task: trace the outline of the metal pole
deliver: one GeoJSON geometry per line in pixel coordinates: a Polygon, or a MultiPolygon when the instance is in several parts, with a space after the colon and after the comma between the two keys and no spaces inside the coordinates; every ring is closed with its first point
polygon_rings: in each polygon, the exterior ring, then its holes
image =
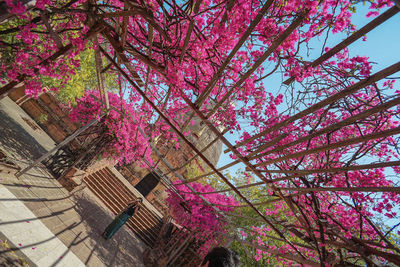
{"type": "MultiPolygon", "coordinates": [[[[94,125],[98,122],[97,119],[94,119],[91,121],[83,127],[79,129],[65,139],[52,149],[43,155],[28,166],[22,170],[16,173],[15,175],[17,178],[19,177],[41,162],[45,159],[46,159],[54,152],[65,145],[72,141],[73,139],[86,130],[90,127],[94,125]]],[[[101,118],[105,115],[104,114],[99,117],[101,118]]]]}
{"type": "MultiPolygon", "coordinates": [[[[305,257],[285,236],[278,228],[270,222],[268,218],[255,207],[252,204],[223,174],[216,169],[216,168],[179,130],[146,95],[132,80],[128,75],[112,58],[106,51],[103,50],[100,45],[99,49],[116,68],[127,80],[133,87],[143,98],[164,120],[191,149],[202,158],[204,162],[212,168],[217,174],[227,185],[231,187],[233,191],[251,207],[273,230],[281,237],[303,258],[305,257]]],[[[233,147],[209,121],[205,117],[205,116],[193,107],[193,103],[187,99],[183,95],[182,97],[185,101],[210,128],[216,135],[220,136],[221,139],[228,147],[232,149],[233,147]]],[[[261,177],[263,177],[249,162],[245,160],[241,154],[234,149],[235,154],[240,158],[242,158],[243,162],[249,167],[254,168],[253,172],[257,174],[261,177]]],[[[216,208],[200,195],[199,196],[200,198],[214,208],[216,208]]],[[[188,184],[186,186],[193,192],[197,192],[188,184]]],[[[184,182],[183,178],[181,181],[184,182]]],[[[400,61],[399,66],[400,68],[400,61]]]]}

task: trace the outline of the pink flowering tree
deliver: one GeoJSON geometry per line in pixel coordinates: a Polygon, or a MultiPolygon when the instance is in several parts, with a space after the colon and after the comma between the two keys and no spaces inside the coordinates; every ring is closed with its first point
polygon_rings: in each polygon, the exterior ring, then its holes
{"type": "MultiPolygon", "coordinates": [[[[353,2],[349,0],[325,1],[318,5],[318,1],[280,1],[269,4],[258,1],[241,0],[231,6],[219,1],[199,1],[195,3],[183,2],[181,6],[169,11],[157,1],[153,1],[144,7],[136,4],[129,8],[137,9],[140,15],[131,17],[106,16],[102,25],[107,33],[99,36],[100,43],[111,53],[122,48],[112,40],[116,38],[115,23],[126,25],[128,34],[124,37],[128,53],[123,53],[126,60],[132,64],[132,70],[143,78],[139,85],[143,84],[152,100],[158,99],[157,103],[176,124],[181,120],[181,114],[189,109],[181,97],[182,93],[198,104],[203,111],[207,111],[218,101],[224,98],[234,100],[225,102],[214,116],[215,124],[223,124],[237,131],[241,128],[237,119],[252,117],[261,112],[268,96],[262,80],[268,76],[268,68],[250,68],[261,56],[268,62],[276,62],[277,67],[282,66],[287,76],[295,76],[298,81],[321,71],[322,67],[314,68],[303,68],[306,64],[298,52],[300,48],[329,30],[334,33],[346,31],[351,32],[355,30],[351,22],[353,2]],[[240,50],[233,57],[227,69],[219,74],[220,82],[216,83],[214,78],[219,68],[246,30],[251,21],[260,12],[263,5],[269,7],[240,50]],[[275,44],[274,39],[285,31],[292,22],[298,23],[299,27],[288,34],[282,43],[271,53],[267,51],[268,47],[275,44]],[[188,19],[192,20],[196,28],[190,29],[188,19]],[[235,108],[231,103],[240,103],[240,109],[235,108]],[[152,30],[145,31],[149,22],[152,30]],[[170,23],[172,17],[175,17],[175,23],[170,23]],[[240,78],[245,72],[247,79],[240,78]],[[193,10],[187,14],[184,9],[193,10]]],[[[2,83],[24,80],[27,93],[35,95],[43,89],[38,74],[59,79],[69,79],[74,73],[74,66],[79,66],[79,59],[75,56],[85,48],[85,44],[99,29],[94,21],[105,13],[119,12],[125,8],[123,2],[118,0],[110,1],[106,7],[98,7],[94,13],[88,10],[85,1],[74,1],[63,6],[51,1],[37,1],[34,9],[26,10],[19,0],[9,1],[7,4],[17,26],[10,24],[9,29],[4,29],[3,48],[10,56],[8,64],[2,64],[2,83]],[[18,42],[10,43],[7,39],[11,33],[18,42]]],[[[371,4],[371,16],[383,8],[393,4],[389,1],[379,1],[371,4]]],[[[355,66],[362,65],[366,58],[356,56],[349,64],[355,66]]],[[[368,67],[361,72],[368,75],[368,67]]],[[[327,65],[335,65],[332,61],[327,65]]],[[[134,74],[126,69],[129,74],[134,74]]]]}
{"type": "Polygon", "coordinates": [[[176,182],[176,186],[177,192],[170,190],[168,192],[168,197],[166,200],[171,210],[173,216],[177,223],[187,229],[192,233],[195,240],[201,244],[198,253],[204,257],[211,247],[216,245],[219,241],[223,240],[223,234],[226,234],[231,231],[228,227],[226,217],[222,216],[223,212],[228,212],[233,210],[239,203],[232,197],[218,193],[206,194],[215,191],[215,189],[208,185],[204,185],[200,183],[193,183],[187,184],[190,186],[196,191],[200,193],[205,193],[204,198],[217,209],[221,213],[219,213],[201,199],[198,194],[194,194],[186,185],[180,185],[176,182]]]}
{"type": "MultiPolygon", "coordinates": [[[[80,65],[79,60],[77,56],[85,47],[87,41],[89,28],[84,22],[87,17],[82,13],[71,13],[66,15],[59,12],[48,12],[47,8],[57,8],[61,7],[61,3],[57,3],[47,0],[36,1],[34,8],[28,8],[19,1],[5,1],[8,7],[8,12],[11,16],[1,26],[2,31],[0,35],[1,51],[2,55],[1,62],[1,84],[6,86],[14,82],[24,81],[25,87],[25,91],[28,96],[36,96],[44,90],[42,82],[43,77],[59,80],[60,84],[64,83],[70,79],[75,73],[74,69],[80,65]]],[[[78,1],[66,5],[73,8],[79,5],[78,1]]],[[[53,90],[58,90],[58,88],[49,88],[53,90]]]]}
{"type": "Polygon", "coordinates": [[[101,101],[101,97],[98,91],[87,91],[85,95],[77,101],[77,104],[71,108],[69,115],[72,121],[78,122],[82,125],[88,124],[91,120],[96,119],[103,129],[104,140],[101,142],[98,153],[106,157],[114,160],[121,164],[125,164],[137,161],[142,162],[141,158],[145,158],[149,163],[152,163],[151,152],[148,142],[148,137],[144,137],[142,133],[139,129],[146,130],[145,120],[140,116],[144,115],[138,111],[136,106],[131,103],[127,103],[124,99],[117,95],[109,92],[108,97],[111,109],[107,113],[101,101]]]}
{"type": "MultiPolygon", "coordinates": [[[[346,0],[313,1],[309,0],[261,1],[257,0],[217,1],[128,1],[110,0],[106,4],[98,2],[74,1],[63,4],[51,1],[37,1],[34,8],[28,9],[18,0],[7,0],[8,11],[12,16],[0,27],[1,53],[1,82],[0,95],[5,94],[24,81],[28,95],[36,95],[44,89],[40,76],[68,80],[80,63],[76,56],[96,34],[99,40],[93,47],[101,51],[111,70],[120,72],[121,93],[133,106],[129,111],[152,137],[164,135],[178,148],[181,141],[171,130],[171,125],[190,135],[186,130],[187,118],[191,117],[190,101],[209,119],[211,126],[229,130],[239,136],[232,158],[236,160],[241,153],[258,169],[251,168],[256,177],[269,185],[262,188],[274,207],[257,206],[264,216],[264,224],[248,231],[257,236],[257,259],[269,254],[278,257],[282,265],[301,264],[349,265],[359,261],[372,265],[378,262],[400,264],[399,251],[373,222],[376,213],[389,218],[397,216],[394,207],[399,203],[398,190],[387,172],[398,174],[397,136],[398,132],[398,93],[393,80],[379,81],[399,70],[399,62],[374,75],[368,56],[351,54],[345,45],[336,51],[317,40],[323,37],[327,40],[336,32],[351,36],[357,30],[352,21],[356,1],[346,0]],[[277,69],[282,71],[287,86],[285,94],[279,95],[270,87],[268,79],[276,78],[277,69]],[[322,57],[315,61],[306,54],[314,49],[322,52],[322,57]],[[265,242],[266,232],[272,232],[268,241],[278,238],[279,246],[265,242]],[[165,116],[159,116],[155,110],[162,111],[165,116]],[[287,215],[277,220],[278,213],[287,215]]],[[[137,132],[131,140],[131,129],[125,121],[132,117],[111,112],[104,124],[114,147],[106,153],[128,161],[150,152],[138,142],[137,132]]],[[[392,16],[397,12],[391,0],[368,1],[370,10],[366,16],[371,19],[385,11],[392,16]]],[[[83,122],[103,112],[100,105],[80,105],[83,115],[75,117],[83,122]]],[[[115,100],[115,107],[126,105],[115,100]]],[[[183,212],[176,218],[185,221],[183,212]]]]}
{"type": "MultiPolygon", "coordinates": [[[[280,230],[297,241],[314,240],[325,240],[317,252],[303,245],[297,246],[298,250],[317,261],[322,257],[328,262],[336,252],[334,248],[327,238],[331,234],[344,241],[343,246],[348,242],[360,242],[365,239],[373,245],[366,248],[374,251],[377,247],[385,249],[387,254],[377,261],[388,262],[392,259],[391,254],[399,252],[388,239],[384,238],[377,226],[370,218],[380,214],[389,219],[398,215],[394,207],[400,203],[400,197],[393,187],[396,181],[391,179],[387,172],[399,173],[396,161],[390,163],[393,159],[397,160],[399,156],[396,150],[396,140],[384,132],[395,132],[398,127],[398,122],[395,116],[397,109],[395,105],[376,114],[367,113],[373,108],[379,111],[379,106],[392,100],[380,97],[380,92],[393,90],[390,83],[365,87],[363,91],[351,95],[325,108],[317,110],[311,114],[271,131],[271,127],[288,120],[290,116],[278,116],[277,108],[270,110],[266,117],[258,116],[257,122],[258,126],[257,131],[267,133],[260,138],[247,142],[242,154],[249,154],[256,148],[277,139],[276,143],[263,150],[256,156],[250,157],[276,188],[286,195],[292,196],[290,203],[295,208],[289,209],[289,203],[277,198],[272,207],[266,208],[265,213],[276,224],[285,222],[286,227],[280,230]],[[288,218],[275,221],[284,212],[288,218]],[[335,126],[343,121],[347,122],[344,127],[335,126]],[[313,231],[305,231],[304,224],[310,227],[313,231]],[[391,168],[385,168],[382,162],[387,162],[391,168]],[[296,216],[293,210],[301,211],[296,216]]],[[[259,248],[256,252],[256,259],[261,260],[276,255],[281,256],[286,253],[294,252],[293,246],[284,243],[272,244],[264,237],[272,234],[277,237],[271,227],[262,226],[251,231],[247,236],[256,235],[259,248]],[[262,248],[268,246],[274,253],[262,248]]],[[[310,95],[315,94],[312,99],[327,98],[341,90],[334,86],[307,93],[310,95]]],[[[279,195],[272,190],[265,188],[272,198],[279,195]]],[[[290,264],[290,258],[280,257],[283,264],[290,264]]],[[[352,258],[352,254],[346,254],[343,259],[345,262],[352,258]]],[[[241,140],[247,140],[250,135],[244,135],[241,140]]],[[[281,104],[278,97],[273,104],[281,104]]],[[[355,83],[349,82],[349,86],[355,83]]]]}

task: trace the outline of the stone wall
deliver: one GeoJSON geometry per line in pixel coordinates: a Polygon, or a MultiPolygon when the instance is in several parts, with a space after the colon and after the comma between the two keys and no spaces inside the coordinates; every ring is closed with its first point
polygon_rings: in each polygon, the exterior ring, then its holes
{"type": "MultiPolygon", "coordinates": [[[[176,149],[176,145],[163,137],[159,137],[156,144],[157,148],[161,154],[166,155],[165,158],[179,174],[185,176],[187,172],[186,167],[180,168],[190,159],[195,155],[191,147],[181,140],[178,149],[176,149]]],[[[215,139],[216,135],[207,128],[198,121],[195,120],[195,124],[188,127],[193,134],[189,137],[190,141],[200,150],[204,148],[215,139]]],[[[165,204],[165,199],[168,195],[166,191],[167,187],[163,182],[160,182],[146,198],[150,202],[158,209],[165,214],[169,211],[165,204]]],[[[150,170],[141,167],[137,164],[134,163],[120,168],[120,171],[134,186],[150,172],[150,170]]],[[[212,164],[216,165],[222,152],[222,141],[217,141],[203,153],[212,164]]],[[[179,178],[155,155],[157,154],[153,152],[152,157],[154,163],[158,163],[156,167],[161,173],[168,174],[168,179],[173,182],[179,178]]],[[[207,172],[207,165],[198,157],[189,164],[194,164],[203,172],[207,172]]]]}
{"type": "MultiPolygon", "coordinates": [[[[43,92],[37,99],[33,99],[26,96],[24,92],[24,87],[20,87],[9,95],[10,98],[23,108],[42,129],[58,144],[79,128],[79,124],[72,123],[69,119],[67,113],[62,110],[60,102],[56,98],[51,92],[43,92]]],[[[179,168],[178,172],[184,176],[186,173],[186,168],[180,168],[192,157],[195,155],[190,147],[181,140],[178,150],[173,143],[163,137],[159,137],[156,145],[158,149],[163,155],[167,154],[166,159],[175,169],[179,168]]],[[[194,119],[195,123],[188,127],[192,134],[189,139],[200,151],[216,138],[215,134],[211,132],[208,128],[201,124],[199,119],[194,119]]],[[[134,187],[151,171],[134,163],[127,166],[119,167],[118,170],[134,187]]],[[[165,199],[167,196],[165,183],[160,182],[146,198],[151,203],[161,212],[165,214],[169,211],[165,203],[165,199]]],[[[203,153],[212,163],[216,165],[222,151],[222,145],[221,141],[218,141],[203,153]]],[[[158,162],[157,169],[162,173],[168,173],[169,178],[172,182],[178,179],[169,169],[163,162],[159,160],[154,152],[152,156],[154,163],[158,162]]],[[[198,157],[190,164],[196,164],[201,170],[205,171],[206,164],[198,157]]],[[[112,167],[116,163],[106,162],[96,162],[94,166],[108,166],[112,167]]],[[[78,141],[73,141],[71,147],[80,147],[78,141]]],[[[67,189],[72,190],[73,186],[67,189]]],[[[36,124],[32,123],[32,127],[36,124]]]]}

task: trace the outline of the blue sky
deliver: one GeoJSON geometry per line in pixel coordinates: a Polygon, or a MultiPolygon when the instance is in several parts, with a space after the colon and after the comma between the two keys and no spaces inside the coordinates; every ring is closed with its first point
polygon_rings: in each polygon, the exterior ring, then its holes
{"type": "MultiPolygon", "coordinates": [[[[372,72],[373,73],[399,61],[400,59],[400,12],[387,21],[370,32],[367,36],[367,41],[358,40],[349,46],[349,50],[350,56],[355,56],[357,55],[370,57],[370,61],[374,62],[372,72]]],[[[352,23],[359,29],[370,21],[373,19],[365,17],[368,12],[368,4],[364,5],[361,3],[357,5],[357,11],[353,16],[352,23]]],[[[264,84],[268,84],[268,88],[271,88],[271,93],[276,95],[285,89],[281,84],[281,78],[279,74],[278,75],[269,77],[268,80],[264,80],[264,84]]],[[[314,50],[309,57],[304,56],[305,59],[311,61],[319,56],[321,52],[320,46],[321,47],[325,36],[321,36],[319,40],[315,40],[312,46],[319,47],[314,50]]],[[[339,33],[335,34],[331,34],[326,46],[332,47],[344,39],[346,35],[339,33]]],[[[218,164],[218,167],[224,166],[232,161],[227,154],[222,154],[218,164]]],[[[225,135],[231,143],[235,145],[235,140],[238,138],[236,134],[230,135],[225,135]]],[[[229,169],[232,174],[239,168],[244,169],[244,164],[238,164],[229,169]]],[[[390,77],[398,77],[400,74],[398,73],[390,77]]],[[[400,88],[398,83],[394,88],[400,88]]],[[[226,146],[222,149],[225,150],[226,146]]]]}
{"type": "MultiPolygon", "coordinates": [[[[400,61],[400,12],[367,34],[367,41],[358,40],[348,47],[350,56],[365,56],[369,57],[370,61],[374,62],[372,72],[372,74],[388,66],[400,61]]],[[[357,7],[357,11],[354,15],[352,21],[358,30],[374,18],[365,18],[368,11],[367,5],[361,3],[357,7]]],[[[268,77],[264,84],[267,84],[273,94],[283,93],[285,87],[281,85],[282,80],[279,73],[278,75],[268,77]]],[[[332,47],[347,37],[343,34],[338,33],[330,36],[327,46],[332,47]]],[[[218,163],[218,168],[232,162],[228,155],[223,153],[218,163]]],[[[311,61],[317,58],[321,52],[321,48],[315,50],[308,58],[304,56],[305,60],[311,61]]],[[[241,163],[229,168],[229,172],[233,174],[239,169],[244,169],[245,165],[241,163]]],[[[398,223],[398,217],[388,220],[383,220],[387,226],[392,226],[398,223]]],[[[238,137],[236,133],[232,135],[225,135],[233,145],[238,137]]],[[[318,47],[322,46],[324,36],[320,36],[320,40],[316,40],[312,45],[318,47]]],[[[400,81],[395,82],[395,90],[400,90],[400,81]]],[[[400,77],[400,72],[399,72],[389,77],[400,77]]],[[[388,168],[386,171],[387,174],[393,174],[392,170],[388,168]]],[[[393,209],[399,214],[400,208],[393,209]]],[[[395,177],[398,183],[399,177],[395,177]]],[[[224,145],[223,150],[227,149],[224,145]]]]}

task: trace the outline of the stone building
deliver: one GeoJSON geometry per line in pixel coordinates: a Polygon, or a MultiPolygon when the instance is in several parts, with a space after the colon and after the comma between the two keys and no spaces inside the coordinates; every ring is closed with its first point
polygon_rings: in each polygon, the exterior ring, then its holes
{"type": "MultiPolygon", "coordinates": [[[[78,129],[80,125],[71,122],[53,92],[43,92],[37,99],[33,99],[26,96],[24,92],[24,88],[20,87],[8,96],[24,109],[29,114],[31,118],[22,118],[29,123],[30,120],[34,120],[56,143],[59,143],[78,129]]],[[[157,156],[153,150],[152,159],[157,165],[155,169],[145,168],[140,167],[140,164],[134,163],[123,166],[115,166],[118,170],[156,209],[165,214],[167,208],[164,200],[167,195],[166,190],[168,183],[177,179],[177,178],[161,160],[157,156]]],[[[161,154],[166,155],[165,159],[181,174],[186,174],[187,168],[183,167],[188,160],[195,156],[191,148],[180,139],[179,149],[175,149],[175,144],[173,144],[161,136],[154,141],[161,154]]],[[[217,137],[196,117],[193,124],[191,122],[187,128],[192,134],[187,138],[200,150],[204,149],[208,145],[217,137]]],[[[219,139],[203,152],[206,157],[216,166],[222,151],[222,143],[219,139]]],[[[201,171],[205,171],[207,168],[203,161],[198,157],[189,164],[195,166],[201,171]]],[[[77,185],[72,181],[66,180],[61,177],[61,183],[69,189],[77,185]]],[[[75,140],[69,146],[78,148],[80,143],[75,140]]],[[[112,167],[112,163],[107,164],[112,167]]]]}
{"type": "MultiPolygon", "coordinates": [[[[174,183],[178,178],[174,174],[156,155],[153,150],[153,162],[157,164],[156,171],[150,169],[142,168],[136,163],[134,163],[118,168],[119,170],[129,182],[135,186],[142,194],[149,201],[160,211],[165,212],[166,210],[164,200],[167,196],[166,189],[168,185],[163,179],[174,183]],[[160,174],[166,174],[165,177],[160,177],[160,174]]],[[[194,166],[202,172],[206,171],[208,167],[198,156],[185,166],[186,163],[196,155],[192,150],[183,140],[179,140],[180,144],[179,149],[175,149],[175,145],[164,138],[160,137],[156,142],[156,146],[161,154],[166,155],[165,158],[179,174],[186,176],[187,166],[194,166]]],[[[192,133],[188,138],[200,151],[207,147],[217,136],[206,126],[201,124],[199,118],[195,118],[193,125],[188,126],[188,130],[192,133]]],[[[206,149],[203,153],[212,164],[216,165],[222,152],[222,143],[219,139],[206,149]]]]}

